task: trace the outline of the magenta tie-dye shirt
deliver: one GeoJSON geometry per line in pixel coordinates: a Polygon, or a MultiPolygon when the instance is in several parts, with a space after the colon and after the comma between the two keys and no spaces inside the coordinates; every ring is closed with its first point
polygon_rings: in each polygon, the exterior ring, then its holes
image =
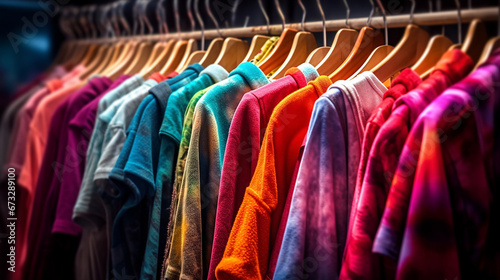
{"type": "Polygon", "coordinates": [[[493,204],[495,198],[494,165],[493,151],[498,149],[499,140],[494,138],[495,114],[495,103],[498,107],[500,95],[500,53],[496,53],[488,62],[457,84],[448,89],[424,110],[417,120],[407,139],[392,183],[383,217],[374,244],[374,252],[398,259],[396,279],[500,279],[500,255],[498,217],[498,207],[493,204]]]}

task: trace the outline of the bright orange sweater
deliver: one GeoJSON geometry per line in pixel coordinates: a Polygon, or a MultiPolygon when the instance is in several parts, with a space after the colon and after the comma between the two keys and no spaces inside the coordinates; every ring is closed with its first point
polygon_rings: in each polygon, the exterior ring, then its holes
{"type": "Polygon", "coordinates": [[[300,149],[307,132],[310,119],[315,101],[327,90],[331,83],[330,79],[325,76],[320,76],[305,87],[293,93],[280,102],[274,110],[265,134],[256,169],[250,184],[247,188],[244,198],[233,225],[223,258],[216,269],[216,279],[263,279],[267,269],[270,251],[273,246],[278,228],[300,149]]]}

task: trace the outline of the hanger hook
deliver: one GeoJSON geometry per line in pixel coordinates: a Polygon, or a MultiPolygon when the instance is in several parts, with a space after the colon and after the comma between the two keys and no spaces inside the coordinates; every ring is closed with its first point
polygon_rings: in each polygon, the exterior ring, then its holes
{"type": "Polygon", "coordinates": [[[205,30],[204,23],[200,14],[199,9],[199,0],[194,0],[194,6],[195,14],[201,29],[201,50],[205,50],[205,36],[204,32],[205,30]]]}
{"type": "Polygon", "coordinates": [[[320,0],[316,0],[318,8],[322,18],[323,34],[323,40],[325,48],[327,46],[326,26],[326,21],[324,12],[322,7],[321,2],[320,0]]]}
{"type": "Polygon", "coordinates": [[[462,44],[462,27],[461,10],[460,2],[459,0],[455,0],[456,8],[457,6],[458,22],[458,38],[459,44],[462,44]]]}
{"type": "Polygon", "coordinates": [[[71,29],[71,28],[68,27],[68,12],[69,12],[67,8],[63,8],[61,14],[59,18],[59,24],[60,28],[66,36],[67,37],[70,39],[74,39],[74,35],[71,29]]]}
{"type": "Polygon", "coordinates": [[[174,14],[176,26],[177,36],[178,34],[179,40],[181,37],[180,21],[179,6],[179,0],[174,0],[173,4],[174,8],[174,14]]]}
{"type": "Polygon", "coordinates": [[[270,23],[269,18],[267,14],[263,5],[262,0],[258,0],[258,3],[261,10],[263,14],[266,21],[267,27],[267,32],[269,35],[270,31],[270,23]]]}
{"type": "Polygon", "coordinates": [[[285,28],[285,24],[286,24],[284,15],[282,11],[281,7],[279,3],[279,0],[275,0],[275,5],[277,9],[279,14],[282,21],[282,30],[286,29],[285,28]]]}
{"type": "Polygon", "coordinates": [[[302,16],[301,25],[301,30],[304,31],[304,24],[306,16],[306,10],[304,5],[301,0],[298,0],[298,2],[303,12],[302,16]]]}
{"type": "Polygon", "coordinates": [[[375,8],[373,0],[369,0],[369,1],[371,5],[371,9],[366,25],[370,27],[371,27],[372,19],[373,15],[375,11],[375,8]]]}
{"type": "Polygon", "coordinates": [[[111,18],[112,26],[114,30],[114,35],[115,33],[116,37],[120,37],[121,36],[119,26],[118,17],[118,13],[116,8],[118,4],[119,3],[115,2],[110,4],[111,18]]]}
{"type": "Polygon", "coordinates": [[[350,8],[348,4],[347,0],[343,0],[344,4],[346,8],[346,20],[345,22],[347,27],[350,28],[351,28],[350,24],[349,23],[350,12],[350,8]]]}
{"type": "Polygon", "coordinates": [[[191,29],[191,31],[194,31],[195,29],[196,24],[192,13],[192,0],[187,0],[187,14],[190,21],[191,29]]]}
{"type": "Polygon", "coordinates": [[[385,9],[380,0],[377,0],[377,3],[382,13],[384,25],[385,39],[385,45],[388,45],[388,28],[386,18],[386,13],[385,9]]]}
{"type": "Polygon", "coordinates": [[[78,21],[79,23],[82,27],[83,32],[83,36],[86,38],[90,38],[90,33],[88,27],[86,14],[87,10],[88,10],[86,6],[82,7],[83,8],[78,9],[78,21]]]}
{"type": "Polygon", "coordinates": [[[147,26],[149,31],[148,34],[153,34],[154,30],[152,25],[147,15],[147,9],[151,1],[149,0],[145,0],[144,6],[143,8],[143,12],[142,16],[146,26],[147,26]]]}
{"type": "Polygon", "coordinates": [[[232,7],[231,11],[232,15],[231,18],[231,24],[234,28],[235,24],[236,14],[237,8],[238,8],[241,1],[242,0],[235,0],[235,1],[232,7]]]}
{"type": "Polygon", "coordinates": [[[216,27],[219,37],[223,37],[222,36],[219,25],[210,8],[210,0],[206,0],[205,3],[205,5],[206,11],[209,16],[213,22],[216,27]]]}
{"type": "Polygon", "coordinates": [[[72,15],[70,18],[71,18],[73,27],[78,38],[82,38],[83,36],[83,32],[84,31],[80,30],[79,21],[79,9],[73,6],[71,7],[72,15]]]}
{"type": "Polygon", "coordinates": [[[413,24],[414,20],[414,13],[416,5],[416,1],[414,0],[410,0],[412,5],[411,4],[410,17],[410,24],[413,24]]]}
{"type": "Polygon", "coordinates": [[[88,15],[87,15],[90,28],[91,32],[91,38],[97,38],[97,32],[94,23],[94,19],[96,7],[95,5],[91,5],[89,6],[88,7],[88,15]]]}

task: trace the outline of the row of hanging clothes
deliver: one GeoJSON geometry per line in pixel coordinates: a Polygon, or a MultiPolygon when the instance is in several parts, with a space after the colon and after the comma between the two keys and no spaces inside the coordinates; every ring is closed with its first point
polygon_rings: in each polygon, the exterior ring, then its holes
{"type": "MultiPolygon", "coordinates": [[[[206,49],[190,36],[198,33],[167,34],[162,1],[156,3],[161,35],[153,37],[143,33],[150,24],[141,1],[134,2],[134,25],[132,29],[123,15],[126,0],[105,7],[92,6],[78,10],[62,8],[61,29],[71,40],[66,40],[50,68],[14,94],[0,124],[0,160],[4,185],[10,188],[1,197],[7,203],[15,200],[17,224],[14,244],[3,242],[2,252],[15,251],[15,272],[6,271],[8,279],[408,279],[500,279],[499,205],[497,200],[500,171],[500,88],[500,38],[487,28],[483,20],[498,20],[498,6],[466,11],[476,16],[469,24],[465,39],[454,42],[442,34],[429,34],[417,21],[440,24],[440,16],[454,14],[460,28],[464,11],[414,15],[415,0],[402,39],[394,46],[388,45],[387,31],[393,23],[379,0],[375,2],[370,16],[359,31],[349,26],[337,29],[332,45],[318,48],[315,37],[302,22],[301,31],[283,26],[280,36],[255,35],[250,43],[238,37],[214,38],[206,49]],[[374,6],[380,8],[385,28],[379,31],[372,26],[374,6]],[[112,30],[120,37],[102,39],[112,30]]],[[[203,29],[198,1],[187,0],[189,18],[194,22],[191,8],[203,29]]],[[[3,219],[13,216],[2,207],[3,219]]],[[[6,224],[1,230],[8,235],[6,224]]]]}

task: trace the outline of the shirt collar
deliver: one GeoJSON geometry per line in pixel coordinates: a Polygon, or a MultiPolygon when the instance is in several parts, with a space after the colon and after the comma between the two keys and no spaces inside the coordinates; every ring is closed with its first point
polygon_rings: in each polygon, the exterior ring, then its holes
{"type": "Polygon", "coordinates": [[[227,78],[229,74],[222,66],[214,64],[212,64],[202,71],[200,72],[200,76],[204,74],[209,75],[211,79],[212,79],[214,83],[217,83],[227,78]]]}
{"type": "Polygon", "coordinates": [[[262,71],[254,64],[250,62],[245,62],[240,64],[239,64],[237,68],[232,71],[229,75],[229,77],[235,75],[239,75],[243,77],[252,90],[256,89],[260,87],[269,83],[269,81],[262,71]]]}

